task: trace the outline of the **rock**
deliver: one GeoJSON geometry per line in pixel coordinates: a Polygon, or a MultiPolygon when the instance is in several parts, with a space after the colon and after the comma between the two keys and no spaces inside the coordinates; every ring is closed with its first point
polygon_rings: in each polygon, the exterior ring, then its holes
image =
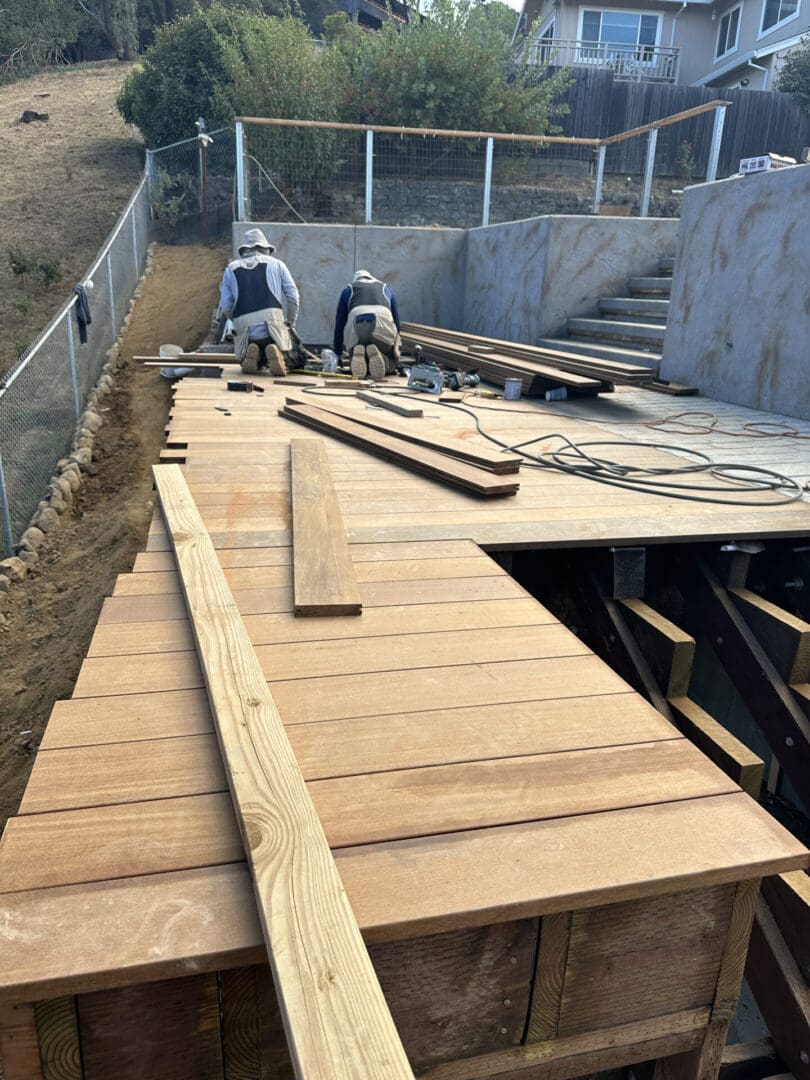
{"type": "Polygon", "coordinates": [[[10,586],[10,582],[9,578],[4,575],[0,575],[0,593],[4,593],[9,591],[10,586]]]}
{"type": "Polygon", "coordinates": [[[4,574],[8,578],[13,581],[22,580],[26,575],[28,568],[23,560],[16,556],[0,561],[0,574],[4,574]]]}
{"type": "Polygon", "coordinates": [[[58,528],[59,524],[59,515],[55,509],[51,506],[47,506],[38,514],[36,523],[38,528],[46,534],[58,528]]]}
{"type": "Polygon", "coordinates": [[[63,471],[70,463],[68,458],[64,457],[59,460],[56,466],[59,471],[63,471]]]}
{"type": "Polygon", "coordinates": [[[52,482],[50,486],[52,493],[58,493],[61,498],[68,504],[72,503],[73,499],[73,490],[69,482],[64,476],[56,477],[52,482]]]}
{"type": "Polygon", "coordinates": [[[76,492],[81,485],[81,475],[80,470],[75,463],[71,463],[63,469],[60,478],[66,480],[72,492],[76,492]]]}
{"type": "Polygon", "coordinates": [[[89,430],[93,435],[100,429],[103,424],[103,419],[94,411],[87,409],[81,419],[82,428],[89,430]]]}
{"type": "Polygon", "coordinates": [[[87,449],[92,451],[92,449],[94,442],[94,438],[90,433],[85,431],[76,438],[75,442],[75,446],[80,449],[87,449]]]}
{"type": "Polygon", "coordinates": [[[49,500],[49,506],[60,515],[66,512],[68,505],[58,493],[52,493],[49,500]]]}
{"type": "Polygon", "coordinates": [[[37,562],[39,557],[36,551],[22,547],[19,552],[19,559],[24,563],[30,566],[37,562]]]}
{"type": "Polygon", "coordinates": [[[44,532],[36,527],[31,526],[25,530],[20,540],[18,547],[34,551],[41,545],[45,538],[44,532]]]}
{"type": "Polygon", "coordinates": [[[95,476],[99,470],[99,466],[92,462],[86,466],[85,471],[89,476],[95,476]]]}
{"type": "Polygon", "coordinates": [[[92,459],[92,454],[90,448],[82,447],[75,450],[70,456],[70,460],[79,466],[85,472],[87,468],[91,463],[92,459]]]}
{"type": "Polygon", "coordinates": [[[21,116],[16,122],[18,124],[26,124],[34,122],[47,122],[49,118],[49,114],[45,113],[39,113],[34,110],[24,110],[21,116]]]}

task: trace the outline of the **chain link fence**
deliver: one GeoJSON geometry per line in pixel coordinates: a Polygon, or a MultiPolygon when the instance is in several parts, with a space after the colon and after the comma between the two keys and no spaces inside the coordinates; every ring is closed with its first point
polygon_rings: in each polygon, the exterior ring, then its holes
{"type": "Polygon", "coordinates": [[[146,171],[149,181],[149,195],[153,237],[168,242],[176,242],[188,239],[208,239],[228,228],[235,215],[235,132],[233,127],[226,127],[147,152],[146,171]]]}
{"type": "Polygon", "coordinates": [[[76,296],[72,297],[10,372],[0,379],[0,536],[9,556],[43,496],[58,460],[70,450],[76,426],[88,394],[97,381],[111,346],[115,343],[129,303],[145,265],[150,225],[149,186],[144,177],[82,282],[88,290],[92,323],[87,329],[87,343],[81,343],[75,316],[76,296]]]}

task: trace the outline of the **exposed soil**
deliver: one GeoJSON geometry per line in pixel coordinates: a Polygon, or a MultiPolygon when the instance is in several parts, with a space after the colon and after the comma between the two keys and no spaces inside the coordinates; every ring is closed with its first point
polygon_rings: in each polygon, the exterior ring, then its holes
{"type": "Polygon", "coordinates": [[[34,339],[69,296],[73,284],[84,275],[136,186],[143,164],[143,146],[134,129],[123,122],[114,101],[130,65],[111,61],[73,69],[65,68],[0,87],[0,159],[3,163],[3,177],[0,189],[0,324],[4,328],[0,346],[0,372],[4,371],[34,339]],[[46,287],[31,273],[21,276],[12,271],[8,252],[21,247],[30,263],[41,268],[51,263],[58,279],[46,287]],[[48,115],[47,121],[17,123],[26,109],[48,115]]]}
{"type": "Polygon", "coordinates": [[[144,280],[143,290],[121,342],[120,366],[93,452],[99,472],[85,479],[72,508],[62,517],[62,526],[40,550],[40,560],[26,579],[0,598],[0,825],[15,812],[54,701],[70,695],[96,623],[103,598],[111,593],[117,574],[130,571],[136,553],[143,548],[153,506],[151,465],[158,460],[170,401],[170,385],[157,371],[132,362],[132,356],[155,352],[161,344],[170,342],[192,349],[207,333],[222,271],[230,250],[226,247],[157,247],[154,252],[153,272],[144,280]]]}

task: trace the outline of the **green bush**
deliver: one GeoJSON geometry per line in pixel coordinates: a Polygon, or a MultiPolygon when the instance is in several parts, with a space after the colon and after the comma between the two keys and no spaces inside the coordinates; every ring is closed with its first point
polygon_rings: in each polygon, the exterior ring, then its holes
{"type": "Polygon", "coordinates": [[[566,110],[554,101],[571,82],[566,71],[547,77],[525,67],[515,70],[511,60],[510,36],[515,14],[503,12],[503,3],[482,4],[471,0],[435,0],[425,21],[416,20],[400,31],[391,20],[377,33],[368,35],[355,26],[341,27],[331,19],[327,28],[334,38],[333,51],[344,61],[337,66],[343,89],[345,119],[363,123],[536,134],[550,133],[552,120],[566,110]]]}
{"type": "Polygon", "coordinates": [[[218,4],[207,10],[199,10],[157,29],[154,43],[146,52],[143,63],[128,75],[118,96],[118,106],[125,120],[138,126],[149,146],[158,147],[193,135],[196,118],[204,115],[210,130],[230,123],[234,114],[235,84],[243,63],[243,47],[264,17],[218,4]]]}
{"type": "Polygon", "coordinates": [[[788,54],[784,62],[776,84],[776,89],[793,95],[806,111],[810,112],[810,36],[802,39],[802,47],[796,49],[788,54]]]}

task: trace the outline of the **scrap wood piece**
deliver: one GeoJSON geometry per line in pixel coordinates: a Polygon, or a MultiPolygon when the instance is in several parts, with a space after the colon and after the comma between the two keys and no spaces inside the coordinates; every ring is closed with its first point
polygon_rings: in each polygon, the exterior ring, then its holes
{"type": "Polygon", "coordinates": [[[697,387],[668,380],[656,379],[652,379],[641,383],[642,388],[672,396],[692,396],[699,394],[699,388],[697,387]]]}
{"type": "Polygon", "coordinates": [[[520,486],[516,481],[502,478],[436,451],[423,447],[399,437],[385,434],[362,424],[317,407],[288,402],[279,411],[280,415],[338,438],[378,456],[395,462],[415,471],[446,482],[485,497],[515,494],[520,486]]]}
{"type": "Polygon", "coordinates": [[[362,610],[362,602],[349,549],[343,521],[333,483],[324,441],[320,439],[293,438],[290,442],[291,460],[291,506],[292,510],[294,602],[296,615],[359,615],[362,610]]]}
{"type": "Polygon", "coordinates": [[[258,910],[297,1078],[311,1080],[374,1080],[413,1077],[326,839],[272,697],[206,529],[178,466],[155,466],[154,476],[176,559],[239,826],[251,869],[258,910]]]}
{"type": "Polygon", "coordinates": [[[403,416],[411,418],[419,418],[423,417],[423,408],[395,401],[389,396],[369,391],[357,390],[356,397],[375,406],[383,408],[403,416]]]}
{"type": "MultiPolygon", "coordinates": [[[[517,454],[491,450],[486,447],[468,445],[463,439],[447,438],[423,426],[392,426],[390,419],[351,412],[331,403],[320,404],[316,407],[333,414],[385,433],[450,455],[475,466],[500,475],[518,473],[522,459],[517,454]]],[[[310,404],[301,399],[288,397],[287,404],[292,405],[310,404]]]]}

